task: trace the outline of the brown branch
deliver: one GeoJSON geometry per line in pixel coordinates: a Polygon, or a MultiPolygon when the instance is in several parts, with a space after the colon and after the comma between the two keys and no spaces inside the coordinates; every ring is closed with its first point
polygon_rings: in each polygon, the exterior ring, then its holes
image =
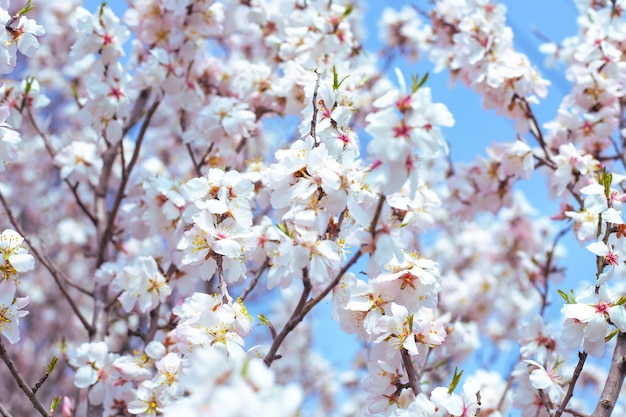
{"type": "Polygon", "coordinates": [[[317,97],[319,88],[320,80],[320,75],[316,68],[314,71],[317,76],[312,98],[313,112],[311,124],[310,134],[316,144],[319,142],[316,136],[316,129],[318,109],[317,102],[317,97]]]}
{"type": "Polygon", "coordinates": [[[152,309],[149,314],[150,318],[150,322],[149,327],[147,332],[143,338],[144,343],[147,344],[152,341],[153,341],[156,334],[158,330],[159,314],[161,303],[159,303],[156,308],[152,309]]]}
{"type": "Polygon", "coordinates": [[[547,298],[549,290],[549,275],[555,271],[553,264],[554,257],[554,253],[556,249],[558,242],[571,228],[571,226],[567,226],[559,231],[553,240],[551,248],[547,253],[545,264],[543,266],[544,284],[544,288],[542,292],[538,290],[540,294],[542,299],[542,303],[540,311],[540,315],[543,316],[546,308],[548,304],[547,298]]]}
{"type": "Polygon", "coordinates": [[[587,357],[587,352],[578,352],[579,360],[574,371],[573,375],[564,398],[558,408],[553,417],[560,417],[565,410],[566,407],[570,400],[571,400],[576,383],[582,372],[583,367],[587,357]]]}
{"type": "Polygon", "coordinates": [[[24,231],[14,215],[1,191],[0,193],[0,202],[3,206],[11,223],[16,230],[23,238],[29,247],[31,251],[39,261],[49,272],[52,276],[61,292],[69,304],[71,308],[90,335],[93,329],[81,313],[73,298],[68,292],[63,282],[69,280],[65,276],[47,256],[41,252],[24,231]]]}
{"type": "Polygon", "coordinates": [[[590,417],[589,415],[572,409],[570,408],[566,408],[564,411],[567,413],[571,414],[576,417],[590,417]]]}
{"type": "Polygon", "coordinates": [[[106,226],[100,239],[100,246],[98,252],[96,265],[99,266],[104,262],[107,244],[113,233],[115,219],[120,206],[125,194],[125,189],[133,169],[138,159],[142,144],[151,120],[161,101],[157,101],[151,106],[146,115],[137,139],[131,160],[129,162],[125,173],[122,177],[111,211],[108,213],[106,226]]]}
{"type": "Polygon", "coordinates": [[[0,403],[0,415],[3,417],[12,417],[12,416],[6,408],[0,403]]]}
{"type": "Polygon", "coordinates": [[[405,348],[401,348],[401,354],[402,362],[408,378],[408,384],[416,396],[420,393],[420,385],[418,376],[412,360],[410,355],[405,348]]]}
{"type": "Polygon", "coordinates": [[[538,394],[546,410],[548,415],[550,416],[552,415],[551,410],[551,405],[548,401],[545,394],[543,389],[538,389],[538,394]]]}
{"type": "MultiPolygon", "coordinates": [[[[270,349],[264,360],[268,368],[276,358],[278,349],[288,334],[299,324],[312,308],[320,302],[336,287],[343,276],[360,258],[364,253],[361,247],[347,263],[343,267],[327,287],[326,287],[315,297],[306,302],[311,289],[309,280],[307,267],[303,271],[303,276],[304,288],[297,306],[289,319],[281,331],[274,340],[270,349]]],[[[385,200],[385,196],[381,193],[379,200],[372,222],[369,229],[373,238],[375,234],[375,228],[381,213],[383,204],[385,200]]]]}
{"type": "Polygon", "coordinates": [[[255,275],[252,280],[248,287],[245,289],[239,298],[243,301],[245,301],[245,300],[250,293],[255,287],[264,271],[269,267],[269,259],[270,258],[266,259],[262,266],[256,271],[255,275]]]}
{"type": "Polygon", "coordinates": [[[626,334],[621,332],[617,337],[616,345],[614,350],[610,369],[602,393],[594,411],[590,417],[609,417],[612,413],[618,399],[624,379],[626,376],[626,334]]]}
{"type": "Polygon", "coordinates": [[[303,268],[303,289],[299,301],[290,318],[281,331],[274,339],[269,351],[264,360],[265,364],[269,367],[276,358],[278,350],[280,346],[286,337],[300,322],[304,318],[305,314],[301,314],[305,306],[312,287],[308,275],[308,268],[303,268]]]}
{"type": "Polygon", "coordinates": [[[15,365],[9,356],[3,344],[0,340],[0,359],[2,359],[7,366],[14,379],[17,383],[19,387],[27,396],[34,407],[41,415],[45,417],[49,417],[49,413],[30,388],[28,383],[24,379],[17,369],[15,365]]]}

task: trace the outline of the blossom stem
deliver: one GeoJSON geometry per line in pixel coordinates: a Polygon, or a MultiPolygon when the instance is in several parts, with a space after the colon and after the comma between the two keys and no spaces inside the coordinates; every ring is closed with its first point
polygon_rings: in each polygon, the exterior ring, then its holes
{"type": "Polygon", "coordinates": [[[310,134],[316,144],[319,142],[316,136],[316,126],[318,110],[317,101],[317,97],[319,88],[320,80],[320,75],[316,68],[314,71],[317,76],[312,98],[313,112],[311,123],[310,134]]]}
{"type": "Polygon", "coordinates": [[[299,301],[290,318],[281,331],[274,338],[271,347],[264,360],[265,364],[270,367],[273,361],[276,359],[278,350],[285,338],[302,320],[306,313],[302,313],[311,290],[311,284],[308,275],[308,268],[303,268],[303,282],[304,286],[299,301]]]}
{"type": "Polygon", "coordinates": [[[239,298],[243,301],[245,301],[245,300],[250,293],[255,287],[264,271],[269,267],[269,259],[270,258],[266,259],[262,266],[256,271],[255,275],[252,280],[248,287],[245,289],[239,298]]]}
{"type": "Polygon", "coordinates": [[[587,357],[587,353],[583,351],[578,353],[579,360],[576,366],[567,390],[566,394],[557,410],[554,414],[554,417],[560,417],[565,410],[566,407],[573,395],[573,392],[578,379],[582,372],[583,367],[587,357]]]}
{"type": "Polygon", "coordinates": [[[14,379],[17,383],[19,387],[26,395],[35,408],[41,415],[45,417],[49,417],[49,413],[43,405],[37,398],[35,394],[24,379],[17,369],[15,365],[9,356],[3,344],[0,340],[0,359],[2,359],[8,368],[14,379]]]}
{"type": "Polygon", "coordinates": [[[624,379],[626,376],[626,334],[620,332],[617,338],[616,344],[613,355],[610,369],[602,393],[594,411],[590,417],[609,417],[612,413],[618,399],[624,379]]]}
{"type": "Polygon", "coordinates": [[[408,379],[408,383],[414,394],[417,395],[420,393],[420,385],[416,370],[412,361],[410,355],[406,349],[402,347],[401,352],[402,362],[406,372],[408,379]]]}
{"type": "Polygon", "coordinates": [[[126,186],[128,182],[133,169],[138,159],[142,144],[150,122],[161,101],[156,101],[149,109],[146,115],[137,138],[132,156],[124,173],[111,210],[107,217],[107,221],[106,226],[100,238],[96,265],[98,266],[104,263],[107,244],[113,233],[115,219],[125,193],[126,186]]]}
{"type": "Polygon", "coordinates": [[[278,349],[287,335],[299,324],[312,308],[325,298],[339,282],[345,273],[356,263],[363,253],[360,248],[344,266],[335,277],[331,283],[315,297],[311,299],[307,302],[306,300],[310,292],[310,283],[308,280],[308,271],[305,267],[303,274],[307,277],[302,281],[306,284],[297,306],[292,315],[281,331],[274,339],[269,351],[264,360],[268,368],[276,357],[278,349]],[[306,286],[308,281],[309,286],[308,291],[306,286]]]}
{"type": "Polygon", "coordinates": [[[1,404],[0,405],[0,416],[5,417],[12,417],[12,416],[6,408],[1,404]]]}

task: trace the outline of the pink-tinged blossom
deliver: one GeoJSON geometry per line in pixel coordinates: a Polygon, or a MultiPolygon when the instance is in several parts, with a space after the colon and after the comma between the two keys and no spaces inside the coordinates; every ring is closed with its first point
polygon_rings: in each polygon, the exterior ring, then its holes
{"type": "Polygon", "coordinates": [[[136,399],[130,402],[127,407],[129,413],[143,417],[163,415],[164,407],[160,400],[160,393],[163,389],[163,387],[151,381],[143,381],[139,386],[135,392],[136,399]]]}
{"type": "Polygon", "coordinates": [[[0,49],[0,74],[7,74],[13,71],[15,67],[17,59],[16,53],[18,49],[24,55],[30,57],[34,57],[40,46],[36,36],[41,36],[45,34],[45,28],[38,24],[34,20],[22,15],[11,17],[6,10],[0,8],[0,42],[2,46],[0,49]]]}
{"type": "Polygon", "coordinates": [[[597,256],[603,258],[604,266],[608,267],[608,270],[601,273],[598,277],[596,284],[600,285],[611,279],[615,273],[622,276],[626,268],[626,242],[624,238],[616,238],[616,234],[611,234],[606,243],[601,239],[586,246],[588,250],[597,256]]]}
{"type": "Polygon", "coordinates": [[[385,315],[379,318],[377,322],[376,329],[379,337],[373,343],[380,343],[384,341],[392,346],[394,350],[406,349],[409,354],[413,356],[419,353],[413,328],[415,315],[411,313],[403,306],[392,302],[390,305],[389,315],[385,315]]]}
{"type": "Polygon", "coordinates": [[[180,381],[187,395],[174,401],[164,409],[164,417],[174,417],[183,415],[189,417],[201,417],[218,414],[224,417],[251,417],[258,416],[291,417],[299,411],[303,395],[300,389],[293,385],[282,386],[277,383],[277,379],[273,369],[267,367],[259,358],[229,357],[223,349],[206,346],[197,348],[189,355],[180,375],[180,381]]]}
{"type": "Polygon", "coordinates": [[[404,262],[399,262],[395,259],[384,267],[389,272],[385,272],[371,280],[372,284],[388,295],[394,300],[412,310],[416,310],[421,307],[435,308],[437,303],[437,297],[440,287],[438,279],[439,277],[439,271],[437,265],[434,261],[421,257],[415,253],[405,254],[404,262]]]}
{"type": "Polygon", "coordinates": [[[105,342],[93,342],[89,343],[83,343],[74,350],[70,352],[69,360],[71,365],[77,368],[74,379],[74,383],[77,388],[90,388],[89,393],[89,398],[92,403],[96,404],[100,404],[104,401],[108,388],[118,376],[113,366],[114,361],[118,355],[110,352],[105,342]]]}
{"type": "Polygon", "coordinates": [[[61,149],[55,157],[55,161],[61,169],[60,175],[62,179],[70,178],[76,181],[87,181],[93,184],[97,184],[100,172],[103,163],[98,150],[98,146],[92,142],[80,141],[76,140],[61,149]]]}
{"type": "Polygon", "coordinates": [[[243,305],[236,303],[222,303],[216,294],[210,295],[202,293],[195,293],[191,296],[186,298],[183,304],[174,308],[172,312],[180,318],[180,322],[170,336],[173,340],[177,340],[179,349],[184,352],[190,352],[197,346],[219,346],[227,350],[229,356],[238,357],[246,356],[243,350],[244,338],[251,329],[251,319],[243,305]]]}
{"type": "Polygon", "coordinates": [[[626,331],[626,313],[622,304],[617,304],[618,299],[609,291],[605,284],[600,286],[597,295],[592,287],[576,297],[576,303],[566,304],[562,307],[561,312],[565,319],[561,338],[567,347],[576,348],[582,343],[584,349],[590,356],[600,356],[604,353],[605,339],[614,326],[622,332],[626,331]]]}
{"type": "Polygon", "coordinates": [[[20,273],[24,273],[34,269],[34,257],[28,253],[23,237],[18,233],[10,229],[5,229],[0,236],[0,253],[2,256],[0,268],[0,272],[2,272],[5,279],[20,273]]]}
{"type": "MultiPolygon", "coordinates": [[[[597,183],[592,183],[580,189],[580,192],[585,195],[584,208],[590,213],[600,216],[603,221],[607,223],[618,224],[624,224],[622,217],[622,198],[618,198],[616,190],[610,190],[610,193],[607,199],[604,187],[597,183]]],[[[621,182],[624,178],[615,174],[615,183],[621,182]]]]}
{"type": "Polygon", "coordinates": [[[123,45],[130,35],[130,32],[121,24],[120,20],[109,7],[102,5],[99,9],[97,14],[93,14],[81,7],[76,10],[76,14],[75,29],[77,33],[77,40],[70,53],[70,57],[79,60],[89,54],[100,53],[102,61],[105,65],[114,64],[124,53],[123,45]]]}
{"type": "Polygon", "coordinates": [[[0,172],[4,171],[5,167],[8,163],[17,159],[18,155],[18,146],[21,142],[21,134],[6,122],[10,114],[10,110],[8,106],[4,105],[0,105],[0,172]]]}
{"type": "Polygon", "coordinates": [[[171,289],[164,276],[159,270],[157,263],[152,257],[143,256],[135,259],[132,265],[125,266],[120,273],[116,276],[111,285],[111,291],[120,292],[119,300],[123,308],[126,312],[131,312],[136,306],[143,314],[155,308],[170,295],[171,289]]]}
{"type": "Polygon", "coordinates": [[[462,416],[464,409],[463,399],[457,394],[448,392],[448,387],[436,387],[431,393],[430,399],[435,406],[437,411],[435,416],[440,417],[447,417],[448,415],[457,416],[462,416]]]}
{"type": "Polygon", "coordinates": [[[30,301],[29,297],[15,297],[16,286],[12,279],[8,281],[0,281],[0,332],[11,344],[15,344],[20,340],[19,327],[19,318],[26,316],[29,312],[23,309],[30,301]]]}
{"type": "Polygon", "coordinates": [[[561,375],[559,374],[558,369],[554,366],[547,368],[535,361],[531,360],[526,360],[524,361],[528,366],[529,378],[532,386],[538,390],[543,390],[553,404],[557,404],[561,402],[565,394],[561,375]]]}

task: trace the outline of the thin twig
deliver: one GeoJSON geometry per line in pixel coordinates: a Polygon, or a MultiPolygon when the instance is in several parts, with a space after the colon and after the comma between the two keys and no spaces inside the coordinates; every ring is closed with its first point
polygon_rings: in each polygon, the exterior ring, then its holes
{"type": "Polygon", "coordinates": [[[285,338],[297,325],[304,318],[304,314],[301,314],[305,306],[312,287],[308,275],[308,268],[303,268],[303,289],[299,301],[290,318],[281,331],[274,339],[269,351],[264,360],[265,364],[269,367],[276,358],[277,351],[285,338]]]}
{"type": "Polygon", "coordinates": [[[108,215],[106,226],[100,240],[100,245],[98,253],[96,266],[100,266],[104,261],[105,249],[109,240],[113,233],[115,219],[120,206],[125,194],[126,187],[133,169],[138,159],[142,144],[153,115],[156,111],[161,101],[156,101],[149,109],[146,115],[137,139],[131,160],[129,161],[125,175],[122,176],[121,182],[112,207],[108,215]]]}
{"type": "Polygon", "coordinates": [[[245,300],[250,293],[255,287],[264,271],[269,267],[269,259],[270,258],[266,259],[262,266],[256,271],[255,275],[249,285],[243,292],[240,297],[241,301],[245,301],[245,300]]]}
{"type": "Polygon", "coordinates": [[[566,408],[564,411],[576,417],[590,417],[589,415],[570,408],[566,408]]]}
{"type": "Polygon", "coordinates": [[[49,417],[49,413],[30,388],[28,383],[24,379],[17,369],[15,365],[9,356],[3,344],[0,340],[0,359],[2,359],[7,366],[14,379],[17,383],[20,388],[27,396],[34,407],[41,415],[45,417],[49,417]]]}
{"type": "Polygon", "coordinates": [[[91,334],[93,330],[78,308],[73,297],[68,293],[62,281],[69,281],[65,276],[47,256],[41,252],[24,231],[14,215],[2,192],[0,192],[0,202],[3,206],[11,223],[16,230],[23,238],[29,247],[31,251],[44,266],[52,276],[61,292],[80,321],[86,330],[91,334]]]}
{"type": "Polygon", "coordinates": [[[575,369],[566,394],[554,415],[554,417],[560,417],[564,411],[567,405],[572,398],[574,389],[578,379],[581,375],[584,364],[587,357],[587,353],[583,351],[578,353],[579,359],[575,369]]]}
{"type": "Polygon", "coordinates": [[[567,226],[559,231],[553,240],[551,248],[547,253],[546,261],[543,267],[544,283],[544,287],[543,291],[539,291],[542,298],[542,305],[540,310],[540,314],[542,317],[547,306],[547,297],[549,290],[549,276],[554,270],[552,264],[554,257],[554,253],[559,240],[570,230],[572,226],[567,226]]]}
{"type": "Polygon", "coordinates": [[[420,392],[420,385],[414,365],[410,355],[405,348],[401,348],[401,354],[402,362],[406,372],[408,379],[408,383],[413,392],[417,396],[420,392]]]}
{"type": "Polygon", "coordinates": [[[0,415],[3,417],[12,417],[12,416],[6,408],[0,403],[0,415]]]}
{"type": "Polygon", "coordinates": [[[552,416],[550,403],[548,403],[546,396],[543,389],[538,389],[538,394],[549,416],[552,416]]]}
{"type": "Polygon", "coordinates": [[[316,135],[317,113],[318,115],[317,97],[319,88],[320,80],[320,75],[316,68],[314,71],[317,76],[316,83],[314,88],[312,101],[313,109],[313,113],[312,117],[311,124],[310,134],[316,144],[319,142],[316,135]]]}

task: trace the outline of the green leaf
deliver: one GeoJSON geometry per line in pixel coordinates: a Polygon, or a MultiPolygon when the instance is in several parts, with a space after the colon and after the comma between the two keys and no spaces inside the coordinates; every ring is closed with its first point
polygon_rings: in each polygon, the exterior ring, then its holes
{"type": "Polygon", "coordinates": [[[247,357],[244,361],[241,371],[241,376],[245,378],[249,377],[248,376],[249,362],[250,362],[248,358],[247,357]]]}
{"type": "Polygon", "coordinates": [[[569,300],[568,294],[567,294],[563,291],[559,289],[557,290],[559,294],[564,300],[567,304],[571,304],[569,300]]]}
{"type": "Polygon", "coordinates": [[[54,370],[56,366],[58,361],[58,357],[54,355],[51,361],[48,365],[48,373],[50,373],[54,370]]]}
{"type": "Polygon", "coordinates": [[[34,6],[31,6],[31,0],[28,0],[26,4],[17,14],[17,16],[22,16],[26,14],[34,9],[34,6]]]}
{"type": "Polygon", "coordinates": [[[609,333],[605,338],[605,342],[608,342],[619,333],[619,329],[615,329],[609,333]]]}
{"type": "Polygon", "coordinates": [[[622,305],[626,304],[626,296],[621,296],[619,300],[615,303],[613,304],[616,305],[622,305]]]}
{"type": "Polygon", "coordinates": [[[108,6],[107,5],[106,1],[103,1],[99,9],[99,18],[103,18],[102,17],[104,11],[104,8],[108,6]]]}
{"type": "Polygon", "coordinates": [[[290,236],[290,235],[286,227],[286,226],[281,223],[277,223],[276,226],[281,232],[288,236],[290,236]]]}
{"type": "Polygon", "coordinates": [[[429,76],[429,75],[428,71],[420,80],[419,75],[412,75],[412,93],[414,93],[418,91],[420,87],[422,87],[426,82],[429,76]]]}
{"type": "Polygon", "coordinates": [[[52,402],[51,400],[50,410],[51,416],[58,405],[60,401],[61,396],[55,396],[57,397],[53,397],[52,402]]]}
{"type": "Polygon", "coordinates": [[[453,377],[449,387],[448,392],[450,394],[454,392],[459,383],[461,378],[464,371],[462,369],[459,373],[457,367],[455,367],[455,369],[453,377]]]}
{"type": "Polygon", "coordinates": [[[612,183],[612,173],[607,173],[605,168],[605,170],[603,173],[604,188],[606,199],[610,198],[610,187],[612,183]]]}
{"type": "Polygon", "coordinates": [[[346,7],[342,16],[342,19],[349,16],[353,11],[353,6],[350,4],[349,3],[346,7]]]}
{"type": "Polygon", "coordinates": [[[30,76],[25,79],[25,83],[24,96],[28,96],[32,88],[33,83],[35,79],[33,79],[35,78],[30,76]]]}
{"type": "Polygon", "coordinates": [[[270,324],[269,318],[268,320],[263,314],[258,314],[257,316],[262,324],[268,326],[270,326],[271,322],[270,324]]]}
{"type": "Polygon", "coordinates": [[[340,81],[339,82],[338,75],[336,68],[333,64],[332,71],[333,69],[333,86],[332,86],[334,91],[338,91],[338,90],[343,82],[350,76],[348,75],[346,76],[340,81]]]}

